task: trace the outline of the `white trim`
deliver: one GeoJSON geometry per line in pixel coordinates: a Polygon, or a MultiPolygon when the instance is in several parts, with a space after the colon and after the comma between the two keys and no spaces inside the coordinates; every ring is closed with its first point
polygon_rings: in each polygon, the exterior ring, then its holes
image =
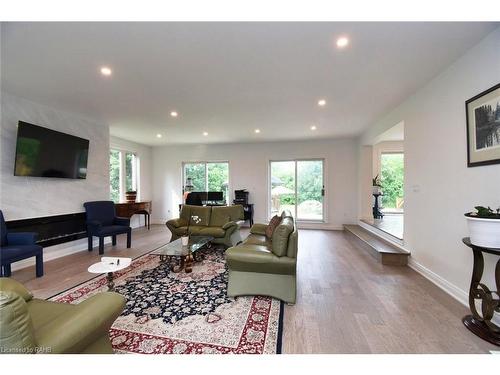
{"type": "Polygon", "coordinates": [[[463,290],[451,283],[434,272],[427,268],[410,257],[408,264],[408,266],[423,276],[441,289],[447,293],[459,302],[468,307],[468,292],[463,290]]]}

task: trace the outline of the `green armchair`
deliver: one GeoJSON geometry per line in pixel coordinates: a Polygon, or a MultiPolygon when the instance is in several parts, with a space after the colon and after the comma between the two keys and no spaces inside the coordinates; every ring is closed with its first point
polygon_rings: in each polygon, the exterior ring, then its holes
{"type": "Polygon", "coordinates": [[[10,278],[0,278],[0,353],[53,353],[57,354],[68,353],[113,353],[109,335],[109,329],[118,316],[122,313],[125,303],[125,298],[117,293],[107,292],[97,294],[86,300],[76,305],[52,302],[35,298],[23,285],[10,278]]]}
{"type": "Polygon", "coordinates": [[[171,242],[187,234],[195,236],[210,236],[215,238],[211,243],[221,244],[227,247],[233,246],[241,241],[239,232],[240,226],[238,222],[244,219],[244,215],[243,206],[239,205],[227,206],[205,206],[183,205],[180,213],[180,217],[166,222],[166,226],[172,233],[171,242]]]}
{"type": "Polygon", "coordinates": [[[274,231],[271,239],[266,238],[265,233],[267,225],[263,224],[254,224],[250,231],[250,235],[239,245],[229,248],[226,252],[226,260],[229,270],[228,290],[226,295],[233,297],[244,295],[264,295],[273,297],[294,305],[296,301],[296,270],[298,246],[298,232],[290,212],[283,211],[281,222],[274,231]]]}

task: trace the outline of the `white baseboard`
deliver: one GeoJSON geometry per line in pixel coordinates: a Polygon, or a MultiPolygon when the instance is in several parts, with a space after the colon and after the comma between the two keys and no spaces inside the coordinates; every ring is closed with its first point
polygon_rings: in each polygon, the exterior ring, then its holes
{"type": "Polygon", "coordinates": [[[420,274],[440,288],[461,303],[466,306],[468,306],[468,291],[465,291],[453,284],[427,268],[414,260],[411,256],[408,263],[408,266],[420,274]]]}
{"type": "MultiPolygon", "coordinates": [[[[468,298],[469,292],[463,290],[440,276],[419,263],[410,257],[409,259],[408,266],[423,276],[444,291],[456,300],[468,308],[469,308],[469,303],[468,298]]],[[[492,322],[499,326],[500,326],[500,315],[497,314],[493,316],[492,322]]]]}

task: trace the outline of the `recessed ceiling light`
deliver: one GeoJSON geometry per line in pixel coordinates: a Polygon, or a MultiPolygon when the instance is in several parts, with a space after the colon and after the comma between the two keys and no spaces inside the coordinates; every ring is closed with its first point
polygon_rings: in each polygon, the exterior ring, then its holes
{"type": "Polygon", "coordinates": [[[318,106],[322,106],[321,107],[326,105],[326,100],[324,99],[320,99],[318,102],[318,106]]]}
{"type": "Polygon", "coordinates": [[[257,133],[257,134],[261,132],[260,129],[255,129],[255,133],[257,133]]]}
{"type": "Polygon", "coordinates": [[[171,117],[178,117],[178,112],[175,111],[171,111],[170,114],[171,117]]]}
{"type": "Polygon", "coordinates": [[[314,125],[313,125],[309,128],[314,131],[315,130],[318,128],[314,125]]]}
{"type": "Polygon", "coordinates": [[[106,76],[110,76],[112,75],[112,71],[111,68],[107,67],[108,66],[104,66],[100,68],[100,71],[102,75],[106,76]]]}
{"type": "Polygon", "coordinates": [[[208,136],[208,132],[203,132],[204,137],[205,136],[208,136]]]}
{"type": "Polygon", "coordinates": [[[349,43],[349,39],[346,37],[339,37],[336,42],[336,44],[338,48],[342,48],[346,47],[349,43]]]}
{"type": "Polygon", "coordinates": [[[162,138],[162,134],[159,134],[159,133],[155,136],[158,138],[162,138]]]}

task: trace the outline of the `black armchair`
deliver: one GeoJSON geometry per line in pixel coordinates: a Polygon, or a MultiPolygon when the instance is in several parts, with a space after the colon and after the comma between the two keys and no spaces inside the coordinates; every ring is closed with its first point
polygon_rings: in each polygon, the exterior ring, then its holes
{"type": "Polygon", "coordinates": [[[99,254],[104,254],[104,237],[112,236],[112,245],[116,246],[116,235],[121,234],[127,234],[127,248],[131,248],[131,234],[130,219],[128,218],[116,217],[115,206],[112,201],[95,201],[83,203],[86,211],[87,226],[88,244],[88,251],[93,251],[93,236],[99,237],[99,254]]]}
{"type": "Polygon", "coordinates": [[[8,233],[3,214],[0,209],[0,277],[11,277],[11,264],[18,261],[32,257],[36,257],[36,276],[39,277],[43,276],[43,248],[39,245],[36,244],[37,233],[28,232],[8,233]]]}

